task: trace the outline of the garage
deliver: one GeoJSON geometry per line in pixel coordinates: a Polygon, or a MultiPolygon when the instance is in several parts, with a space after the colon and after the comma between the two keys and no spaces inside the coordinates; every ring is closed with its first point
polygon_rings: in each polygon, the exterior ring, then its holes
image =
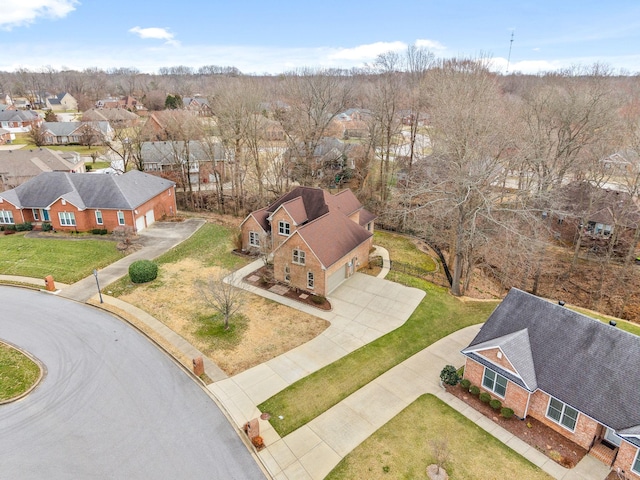
{"type": "Polygon", "coordinates": [[[139,232],[145,229],[145,217],[143,216],[136,219],[136,231],[139,232]]]}
{"type": "Polygon", "coordinates": [[[148,227],[152,225],[155,221],[155,217],[154,210],[152,209],[145,214],[146,227],[148,227]]]}
{"type": "Polygon", "coordinates": [[[338,269],[337,271],[330,275],[327,281],[327,285],[326,290],[328,294],[340,285],[346,278],[346,269],[343,265],[343,267],[338,269]]]}

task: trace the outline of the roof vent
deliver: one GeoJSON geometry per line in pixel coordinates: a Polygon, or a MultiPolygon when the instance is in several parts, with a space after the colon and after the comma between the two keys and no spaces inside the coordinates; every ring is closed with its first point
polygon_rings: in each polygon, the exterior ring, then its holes
{"type": "Polygon", "coordinates": [[[617,322],[613,320],[610,320],[609,323],[609,325],[615,327],[617,326],[617,322]]]}
{"type": "Polygon", "coordinates": [[[565,301],[561,300],[558,302],[558,305],[563,306],[565,306],[565,301]]]}

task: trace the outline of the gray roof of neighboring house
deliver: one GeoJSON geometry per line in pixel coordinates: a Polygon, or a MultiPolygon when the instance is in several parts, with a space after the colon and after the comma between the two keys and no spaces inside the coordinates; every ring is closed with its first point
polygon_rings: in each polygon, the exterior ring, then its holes
{"type": "Polygon", "coordinates": [[[38,114],[30,110],[6,110],[1,112],[0,113],[0,121],[32,121],[38,118],[38,114]]]}
{"type": "Polygon", "coordinates": [[[132,210],[176,184],[175,182],[134,170],[122,175],[112,175],[52,172],[43,173],[12,190],[0,193],[0,197],[5,199],[20,208],[46,208],[60,198],[64,199],[80,209],[92,208],[107,209],[121,209],[132,210]]]}
{"type": "Polygon", "coordinates": [[[99,130],[102,134],[107,135],[112,130],[109,123],[105,121],[94,121],[92,122],[45,122],[42,124],[42,128],[45,132],[49,132],[55,136],[69,136],[75,133],[83,133],[79,130],[85,125],[91,126],[94,130],[99,130]]]}
{"type": "MultiPolygon", "coordinates": [[[[517,289],[513,288],[492,314],[471,343],[463,352],[471,352],[484,345],[509,344],[509,353],[504,353],[513,364],[527,365],[529,353],[533,362],[534,372],[522,371],[523,376],[534,376],[539,389],[617,431],[639,432],[640,422],[640,338],[629,333],[517,289]],[[529,343],[528,347],[521,332],[526,330],[529,343]]],[[[503,374],[504,370],[492,364],[491,368],[503,374]]]]}
{"type": "Polygon", "coordinates": [[[43,172],[58,171],[69,172],[76,169],[78,163],[73,161],[73,157],[78,155],[74,152],[60,152],[51,150],[44,148],[34,149],[0,150],[0,173],[8,185],[15,186],[43,172]]]}
{"type": "Polygon", "coordinates": [[[144,163],[157,163],[163,165],[171,165],[184,158],[187,153],[187,147],[191,163],[197,161],[204,162],[214,160],[216,161],[225,159],[225,153],[223,145],[219,143],[208,144],[200,141],[192,140],[187,143],[183,141],[168,141],[144,142],[141,147],[141,156],[144,163]],[[213,155],[213,160],[210,155],[213,155]]]}

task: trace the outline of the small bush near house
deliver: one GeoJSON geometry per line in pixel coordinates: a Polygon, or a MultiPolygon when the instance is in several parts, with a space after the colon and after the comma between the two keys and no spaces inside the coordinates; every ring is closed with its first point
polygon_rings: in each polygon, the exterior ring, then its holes
{"type": "Polygon", "coordinates": [[[514,413],[514,411],[510,408],[506,407],[502,407],[504,408],[501,408],[501,416],[505,418],[505,419],[509,419],[513,417],[514,413]]]}
{"type": "Polygon", "coordinates": [[[95,228],[91,230],[91,233],[95,235],[105,235],[108,233],[107,229],[95,228]]]}
{"type": "Polygon", "coordinates": [[[489,403],[490,406],[495,410],[499,410],[502,408],[502,404],[500,400],[496,399],[491,399],[489,403]]]}
{"type": "Polygon", "coordinates": [[[16,224],[15,226],[15,230],[18,231],[22,232],[23,231],[31,231],[33,228],[33,226],[31,222],[23,222],[25,223],[16,224]]]}
{"type": "Polygon", "coordinates": [[[45,223],[47,222],[43,223],[42,222],[41,228],[43,232],[47,232],[52,230],[53,228],[51,223],[45,223]]]}
{"type": "Polygon", "coordinates": [[[149,282],[157,278],[158,268],[157,264],[149,260],[139,260],[132,263],[129,268],[129,274],[130,278],[133,283],[144,283],[149,282]]]}
{"type": "Polygon", "coordinates": [[[480,401],[481,401],[484,403],[489,403],[491,400],[491,395],[486,392],[482,392],[479,396],[480,401]]]}
{"type": "Polygon", "coordinates": [[[324,303],[326,299],[324,296],[318,295],[313,295],[312,294],[311,299],[315,304],[320,305],[324,303]]]}
{"type": "Polygon", "coordinates": [[[472,385],[469,389],[469,391],[472,395],[477,396],[480,394],[480,390],[478,386],[472,385]]]}
{"type": "Polygon", "coordinates": [[[462,379],[460,382],[460,386],[465,390],[468,391],[471,385],[471,384],[470,380],[466,379],[462,379]]]}
{"type": "Polygon", "coordinates": [[[440,374],[440,379],[444,384],[453,386],[457,385],[461,378],[459,377],[455,367],[451,365],[446,365],[442,370],[440,374]]]}

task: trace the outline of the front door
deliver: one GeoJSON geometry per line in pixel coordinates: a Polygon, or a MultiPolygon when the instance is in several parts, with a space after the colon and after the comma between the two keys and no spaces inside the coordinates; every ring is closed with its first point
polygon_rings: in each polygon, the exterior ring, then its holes
{"type": "Polygon", "coordinates": [[[41,212],[41,217],[43,221],[50,221],[49,211],[45,209],[42,209],[41,212]]]}
{"type": "Polygon", "coordinates": [[[617,435],[615,433],[612,429],[608,428],[606,428],[604,439],[608,442],[616,446],[617,447],[619,447],[621,443],[621,438],[617,435]]]}

